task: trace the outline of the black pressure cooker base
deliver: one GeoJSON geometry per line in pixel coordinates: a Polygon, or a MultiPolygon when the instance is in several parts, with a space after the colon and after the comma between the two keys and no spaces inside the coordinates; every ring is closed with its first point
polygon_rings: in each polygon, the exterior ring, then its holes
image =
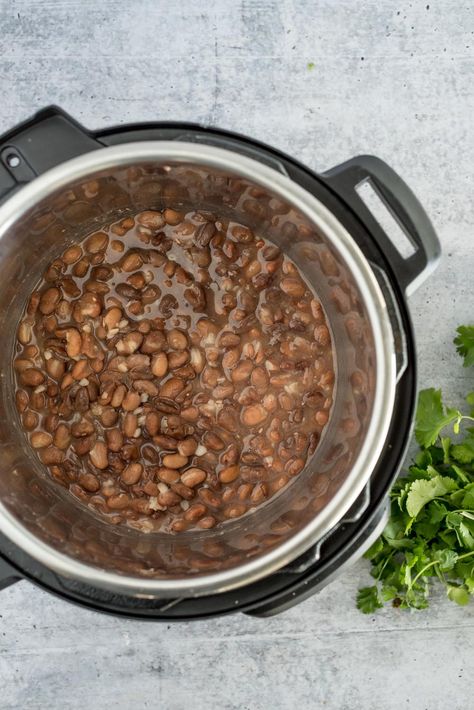
{"type": "Polygon", "coordinates": [[[27,579],[55,595],[93,610],[136,619],[165,621],[200,619],[239,611],[256,616],[268,616],[283,611],[321,589],[347,564],[358,557],[378,528],[386,512],[388,492],[401,467],[409,441],[416,396],[416,359],[413,333],[405,299],[405,288],[438,256],[436,236],[428,248],[425,240],[427,231],[426,218],[420,209],[406,209],[408,190],[387,166],[383,176],[375,158],[357,158],[321,176],[315,174],[293,159],[267,146],[236,134],[191,124],[162,123],[120,127],[96,133],[88,132],[59,109],[52,107],[0,138],[0,202],[38,174],[71,157],[107,145],[146,140],[189,140],[215,145],[242,153],[285,173],[324,203],[338,218],[358,244],[369,261],[384,273],[397,304],[406,350],[406,366],[397,384],[392,420],[384,449],[364,492],[340,524],[325,537],[324,541],[278,572],[259,581],[229,592],[196,598],[162,600],[137,598],[113,593],[56,575],[0,535],[0,589],[21,578],[27,579]],[[382,196],[395,213],[419,248],[409,260],[403,260],[393,247],[378,223],[356,195],[355,184],[368,177],[374,178],[382,196]]]}

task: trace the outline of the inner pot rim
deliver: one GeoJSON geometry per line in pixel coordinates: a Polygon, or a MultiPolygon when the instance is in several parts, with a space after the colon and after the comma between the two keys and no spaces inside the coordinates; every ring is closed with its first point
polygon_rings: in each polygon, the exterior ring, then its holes
{"type": "Polygon", "coordinates": [[[386,302],[368,261],[348,232],[331,212],[315,197],[285,175],[252,159],[222,148],[185,142],[152,141],[102,148],[62,163],[34,180],[12,196],[0,209],[0,253],[2,236],[32,208],[52,193],[78,180],[90,177],[95,173],[140,162],[169,162],[210,167],[240,176],[281,196],[305,214],[329,240],[348,267],[359,289],[373,333],[376,365],[375,391],[371,419],[364,442],[349,474],[329,503],[301,530],[280,545],[246,563],[218,572],[173,579],[149,579],[110,572],[76,560],[58,551],[32,534],[0,501],[0,531],[25,552],[58,574],[107,589],[136,595],[167,596],[197,596],[228,591],[253,582],[278,570],[306,551],[339,522],[366,485],[385,443],[394,403],[396,382],[396,369],[393,336],[386,302]]]}

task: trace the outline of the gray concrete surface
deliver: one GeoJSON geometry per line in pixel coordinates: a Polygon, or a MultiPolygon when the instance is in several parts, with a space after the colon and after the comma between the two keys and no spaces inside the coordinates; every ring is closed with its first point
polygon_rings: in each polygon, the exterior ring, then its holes
{"type": "MultiPolygon", "coordinates": [[[[474,321],[473,276],[474,271],[473,220],[474,9],[471,3],[448,0],[403,1],[377,0],[250,0],[161,2],[150,0],[0,0],[0,132],[47,104],[57,103],[89,127],[153,119],[192,120],[242,131],[290,152],[315,169],[324,169],[358,153],[371,152],[387,160],[414,187],[437,227],[445,253],[439,270],[410,300],[418,339],[421,386],[440,385],[455,405],[472,384],[472,374],[461,368],[451,343],[456,324],[474,321]]],[[[199,623],[167,626],[124,621],[74,608],[23,582],[0,594],[0,709],[161,708],[168,710],[254,710],[308,708],[335,710],[457,710],[474,707],[474,607],[461,609],[436,596],[430,611],[412,615],[388,609],[373,617],[362,616],[353,606],[357,585],[368,580],[366,563],[361,562],[322,593],[281,616],[263,622],[238,616],[199,623]]]]}

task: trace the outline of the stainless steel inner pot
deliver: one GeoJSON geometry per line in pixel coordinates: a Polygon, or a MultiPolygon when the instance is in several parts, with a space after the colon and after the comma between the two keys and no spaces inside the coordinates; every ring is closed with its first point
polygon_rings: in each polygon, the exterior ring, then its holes
{"type": "Polygon", "coordinates": [[[13,195],[0,209],[0,329],[4,337],[0,363],[2,404],[0,414],[0,530],[13,542],[50,569],[66,577],[130,595],[157,597],[196,596],[229,590],[267,576],[299,556],[338,523],[365,486],[384,445],[393,406],[396,380],[395,349],[387,304],[368,261],[334,214],[311,194],[279,172],[256,161],[225,149],[190,143],[161,141],[134,143],[96,150],[55,167],[13,195]],[[140,209],[167,207],[185,210],[200,208],[231,216],[279,245],[295,262],[324,305],[335,345],[336,377],[335,403],[320,445],[302,473],[262,507],[216,529],[172,535],[139,532],[123,526],[112,526],[52,481],[28,445],[15,408],[12,363],[17,325],[28,296],[50,260],[98,226],[140,209]],[[348,427],[349,418],[357,423],[348,427]]]}

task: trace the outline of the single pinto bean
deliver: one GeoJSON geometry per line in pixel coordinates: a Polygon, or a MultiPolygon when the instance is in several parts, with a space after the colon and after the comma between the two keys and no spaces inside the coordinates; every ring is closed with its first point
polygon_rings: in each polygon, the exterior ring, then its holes
{"type": "Polygon", "coordinates": [[[130,412],[134,410],[139,406],[140,402],[140,395],[136,392],[132,391],[128,391],[124,397],[121,406],[126,412],[130,412]]]}
{"type": "Polygon", "coordinates": [[[173,484],[172,489],[185,500],[192,500],[195,495],[195,491],[191,488],[190,488],[180,481],[173,484]]]}
{"type": "Polygon", "coordinates": [[[78,245],[73,245],[64,252],[62,256],[62,260],[68,265],[72,265],[80,259],[82,255],[82,248],[78,245]]]}
{"type": "Polygon", "coordinates": [[[190,422],[196,422],[199,417],[199,411],[197,407],[191,406],[181,410],[180,415],[183,420],[190,422]]]}
{"type": "Polygon", "coordinates": [[[224,442],[216,433],[209,431],[203,435],[203,441],[206,447],[214,451],[220,451],[225,448],[224,442]]]}
{"type": "Polygon", "coordinates": [[[65,330],[66,346],[66,351],[68,356],[72,358],[76,357],[80,354],[81,350],[82,340],[81,336],[78,330],[74,328],[69,328],[65,330]]]}
{"type": "Polygon", "coordinates": [[[153,210],[146,210],[138,215],[137,218],[138,223],[146,227],[153,229],[161,229],[165,224],[165,219],[161,213],[153,210]]]}
{"type": "Polygon", "coordinates": [[[44,432],[38,431],[31,434],[30,441],[34,448],[43,448],[49,446],[52,442],[52,438],[51,434],[44,432]]]}
{"type": "Polygon", "coordinates": [[[223,465],[232,465],[238,462],[240,452],[238,446],[235,444],[231,444],[221,456],[220,460],[223,465]]]}
{"type": "Polygon", "coordinates": [[[43,292],[40,299],[39,304],[39,309],[42,314],[47,315],[52,314],[54,311],[61,298],[61,293],[59,289],[55,287],[50,287],[43,292]]]}
{"type": "Polygon", "coordinates": [[[151,397],[158,395],[159,389],[154,383],[147,380],[135,380],[133,384],[134,389],[138,391],[141,394],[145,393],[151,397]]]}
{"type": "Polygon", "coordinates": [[[164,482],[168,485],[174,484],[180,480],[179,472],[177,470],[163,467],[158,469],[157,475],[160,481],[164,482]]]}
{"type": "Polygon", "coordinates": [[[24,390],[17,390],[16,395],[15,393],[16,406],[19,413],[23,413],[27,407],[29,402],[29,398],[27,392],[24,390]]]}
{"type": "Polygon", "coordinates": [[[114,428],[116,429],[111,429],[106,432],[107,445],[109,450],[113,452],[120,452],[123,446],[123,437],[122,433],[120,429],[114,428]]]}
{"type": "Polygon", "coordinates": [[[263,423],[266,419],[268,415],[267,410],[263,406],[259,404],[255,404],[247,407],[244,407],[242,411],[241,417],[242,423],[249,427],[254,427],[259,425],[263,423]]]}
{"type": "Polygon", "coordinates": [[[122,510],[128,507],[131,501],[130,496],[124,493],[122,493],[117,495],[113,495],[107,499],[107,504],[110,509],[115,510],[122,510]]]}
{"type": "Polygon", "coordinates": [[[178,446],[178,441],[174,437],[167,435],[161,434],[157,434],[153,439],[154,443],[158,445],[161,448],[167,450],[176,450],[178,446]]]}
{"type": "Polygon", "coordinates": [[[32,387],[36,387],[44,382],[45,378],[44,374],[39,369],[35,368],[30,368],[23,371],[20,376],[20,380],[23,385],[32,387]]]}
{"type": "Polygon", "coordinates": [[[108,464],[107,451],[107,447],[105,443],[101,441],[97,441],[96,443],[90,451],[89,454],[91,461],[97,468],[101,469],[105,469],[108,464]]]}
{"type": "Polygon", "coordinates": [[[53,446],[49,446],[49,447],[42,449],[40,453],[40,457],[42,462],[47,465],[58,464],[62,463],[65,455],[63,451],[53,446]]]}
{"type": "Polygon", "coordinates": [[[133,272],[138,270],[142,266],[143,262],[141,255],[137,252],[130,251],[121,261],[121,267],[123,271],[128,272],[133,272]]]}
{"type": "Polygon", "coordinates": [[[158,503],[165,507],[170,507],[179,504],[181,501],[181,497],[175,491],[167,490],[160,493],[158,497],[158,503]]]}
{"type": "Polygon", "coordinates": [[[219,508],[222,502],[220,497],[216,493],[212,491],[208,488],[199,488],[199,496],[207,507],[208,506],[215,508],[219,508]]]}
{"type": "Polygon", "coordinates": [[[175,469],[180,468],[184,466],[188,463],[188,457],[180,454],[168,454],[163,457],[163,465],[167,468],[175,469]]]}
{"type": "Polygon", "coordinates": [[[58,448],[62,450],[66,450],[69,446],[71,439],[69,428],[66,424],[60,423],[56,429],[54,436],[54,445],[58,448]]]}
{"type": "Polygon", "coordinates": [[[191,488],[193,488],[200,484],[205,480],[207,476],[206,471],[199,468],[194,467],[186,470],[181,476],[181,480],[183,484],[191,488]]]}
{"type": "Polygon", "coordinates": [[[230,369],[234,367],[237,363],[240,357],[240,350],[237,348],[232,348],[225,353],[223,357],[222,362],[223,367],[230,369]]]}
{"type": "Polygon", "coordinates": [[[26,410],[22,416],[22,424],[26,431],[31,431],[38,426],[39,419],[38,415],[34,412],[26,410]]]}
{"type": "Polygon", "coordinates": [[[133,485],[137,483],[140,479],[142,475],[143,471],[143,466],[139,463],[131,463],[121,472],[121,480],[127,485],[133,485]]]}
{"type": "Polygon", "coordinates": [[[305,463],[304,459],[300,458],[290,458],[287,462],[285,466],[285,471],[291,476],[295,476],[299,474],[303,470],[305,463]]]}
{"type": "Polygon", "coordinates": [[[104,232],[97,232],[88,237],[85,243],[85,247],[88,252],[92,254],[95,254],[101,251],[105,251],[107,247],[109,239],[108,235],[104,232]]]}
{"type": "Polygon", "coordinates": [[[304,285],[302,281],[298,278],[290,277],[286,277],[281,280],[280,285],[281,290],[287,295],[293,298],[299,298],[303,296],[306,290],[304,285]]]}
{"type": "Polygon", "coordinates": [[[249,360],[243,360],[236,365],[236,367],[232,371],[231,376],[233,383],[239,383],[247,380],[250,376],[254,367],[252,362],[249,360]]]}
{"type": "Polygon", "coordinates": [[[156,377],[160,378],[165,376],[167,372],[168,368],[168,358],[165,352],[160,352],[154,356],[151,367],[153,375],[156,377]]]}
{"type": "Polygon", "coordinates": [[[262,502],[268,495],[268,488],[265,482],[258,482],[253,488],[250,498],[252,502],[256,505],[262,502]]]}
{"type": "Polygon", "coordinates": [[[217,423],[224,429],[230,432],[235,432],[238,428],[239,425],[238,420],[238,416],[235,408],[228,406],[230,407],[224,407],[218,412],[217,419],[217,423]]]}
{"type": "Polygon", "coordinates": [[[241,336],[237,334],[230,331],[224,331],[219,337],[219,346],[224,348],[233,347],[239,346],[241,341],[241,336]]]}
{"type": "Polygon", "coordinates": [[[185,334],[181,331],[177,329],[173,329],[168,332],[167,337],[168,343],[170,347],[176,350],[182,350],[186,349],[187,345],[187,338],[185,334]]]}
{"type": "Polygon", "coordinates": [[[206,514],[207,510],[205,506],[201,503],[197,503],[190,506],[184,515],[185,520],[189,522],[196,522],[200,518],[201,518],[206,514]]]}
{"type": "Polygon", "coordinates": [[[145,417],[145,427],[148,432],[150,436],[156,435],[159,429],[161,421],[161,417],[157,412],[153,411],[148,411],[145,417]]]}
{"type": "Polygon", "coordinates": [[[134,437],[135,431],[136,433],[138,423],[137,416],[131,412],[127,412],[124,418],[122,425],[122,430],[126,437],[130,438],[134,437]]]}
{"type": "Polygon", "coordinates": [[[17,335],[19,342],[24,345],[28,344],[30,342],[32,334],[32,327],[30,323],[24,321],[20,323],[17,335]]]}
{"type": "Polygon", "coordinates": [[[85,490],[89,492],[96,492],[100,489],[100,485],[99,481],[95,475],[89,472],[87,473],[83,473],[79,476],[78,481],[79,485],[85,490]]]}
{"type": "Polygon", "coordinates": [[[176,378],[172,377],[163,384],[160,389],[160,396],[168,398],[173,399],[184,389],[184,383],[180,378],[176,378]]]}
{"type": "MultiPolygon", "coordinates": [[[[174,352],[169,353],[168,360],[169,365],[170,369],[176,369],[181,367],[186,364],[189,360],[190,355],[188,351],[184,350],[180,351],[174,352]]],[[[161,355],[165,355],[166,356],[163,352],[161,355]]]]}
{"type": "Polygon", "coordinates": [[[227,484],[233,482],[239,475],[240,471],[240,467],[237,465],[232,465],[222,470],[219,475],[219,480],[223,483],[227,484]]]}
{"type": "Polygon", "coordinates": [[[195,439],[191,437],[188,437],[178,443],[177,448],[179,453],[184,456],[191,456],[196,453],[197,447],[197,443],[195,439]]]}
{"type": "Polygon", "coordinates": [[[184,216],[181,212],[168,208],[163,211],[163,217],[166,223],[170,225],[175,226],[184,220],[184,216]]]}
{"type": "Polygon", "coordinates": [[[197,521],[197,526],[203,529],[209,529],[215,526],[217,522],[216,518],[212,516],[206,516],[197,521]]]}
{"type": "Polygon", "coordinates": [[[269,384],[269,380],[268,375],[266,371],[263,367],[256,367],[251,374],[251,384],[259,390],[265,391],[269,384]]]}
{"type": "Polygon", "coordinates": [[[254,237],[253,232],[247,227],[241,225],[237,225],[232,228],[231,232],[233,237],[239,242],[247,244],[253,241],[254,237]]]}
{"type": "Polygon", "coordinates": [[[166,339],[164,335],[161,331],[153,331],[143,337],[143,342],[140,349],[142,353],[148,354],[152,354],[160,351],[166,348],[167,343],[166,339]]]}
{"type": "Polygon", "coordinates": [[[224,509],[223,513],[225,518],[236,518],[242,516],[246,511],[246,506],[242,503],[240,504],[236,503],[231,505],[224,509]]]}

